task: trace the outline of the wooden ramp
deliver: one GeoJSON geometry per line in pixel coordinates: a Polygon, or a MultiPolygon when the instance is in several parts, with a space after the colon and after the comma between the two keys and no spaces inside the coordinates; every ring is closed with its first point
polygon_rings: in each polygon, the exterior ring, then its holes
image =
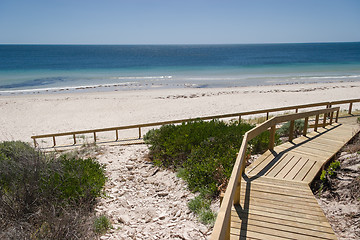
{"type": "Polygon", "coordinates": [[[359,130],[355,118],[350,118],[324,128],[319,128],[317,132],[313,132],[289,142],[276,147],[271,151],[266,152],[246,168],[242,177],[240,203],[232,207],[231,219],[230,239],[337,239],[331,227],[313,195],[309,185],[323,167],[359,130]]]}

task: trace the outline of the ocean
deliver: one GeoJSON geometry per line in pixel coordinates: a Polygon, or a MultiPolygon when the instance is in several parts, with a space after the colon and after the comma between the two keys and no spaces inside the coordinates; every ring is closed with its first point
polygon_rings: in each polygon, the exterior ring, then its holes
{"type": "Polygon", "coordinates": [[[360,42],[354,43],[316,43],[282,44],[248,44],[226,45],[0,45],[0,95],[15,94],[72,91],[97,91],[130,90],[162,88],[204,88],[269,85],[351,81],[360,81],[360,42]]]}

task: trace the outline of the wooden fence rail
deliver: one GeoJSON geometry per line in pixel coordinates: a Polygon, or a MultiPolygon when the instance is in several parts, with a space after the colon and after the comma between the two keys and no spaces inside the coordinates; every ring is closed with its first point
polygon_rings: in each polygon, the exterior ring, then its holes
{"type": "Polygon", "coordinates": [[[277,124],[290,121],[289,136],[289,141],[293,140],[292,139],[294,128],[294,121],[298,119],[305,119],[305,127],[303,135],[307,134],[308,123],[309,117],[316,116],[315,125],[314,129],[317,129],[320,116],[323,115],[323,121],[322,125],[325,126],[334,122],[334,112],[336,112],[335,121],[337,123],[340,109],[339,107],[324,109],[292,114],[281,116],[277,116],[270,119],[245,133],[237,158],[222,201],[214,227],[211,237],[212,240],[226,240],[230,238],[231,216],[231,211],[233,204],[240,204],[241,178],[244,171],[246,159],[245,155],[247,150],[248,142],[263,132],[270,129],[270,135],[269,148],[271,151],[274,147],[275,137],[275,130],[277,124]],[[330,115],[330,118],[326,117],[330,115]]]}
{"type": "MultiPolygon", "coordinates": [[[[147,127],[161,126],[161,125],[181,123],[193,120],[196,120],[193,118],[191,119],[183,119],[179,120],[167,121],[152,123],[140,124],[124,126],[96,129],[77,131],[66,132],[40,135],[36,135],[31,137],[33,140],[35,148],[37,145],[37,139],[46,138],[52,138],[54,148],[56,145],[56,137],[63,136],[72,136],[74,146],[77,142],[76,135],[93,133],[95,143],[97,139],[97,133],[102,132],[109,132],[113,131],[115,134],[115,141],[119,140],[119,130],[134,129],[138,128],[139,135],[139,139],[141,138],[142,128],[147,127]]],[[[270,113],[286,111],[293,110],[298,114],[299,109],[303,109],[317,107],[323,107],[330,108],[331,106],[343,104],[349,104],[348,114],[352,114],[352,109],[353,103],[360,102],[360,99],[351,99],[349,100],[345,100],[329,102],[322,102],[310,104],[298,105],[283,107],[251,111],[220,115],[217,115],[195,118],[201,120],[221,119],[223,118],[238,117],[240,121],[242,116],[246,116],[260,114],[266,114],[266,118],[268,121],[270,113]]]]}

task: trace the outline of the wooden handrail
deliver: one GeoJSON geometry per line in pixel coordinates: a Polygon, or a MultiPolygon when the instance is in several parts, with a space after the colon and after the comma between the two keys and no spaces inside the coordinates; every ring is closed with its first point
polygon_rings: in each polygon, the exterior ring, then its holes
{"type": "MultiPolygon", "coordinates": [[[[293,122],[296,120],[305,118],[307,122],[310,116],[317,116],[317,118],[323,113],[326,121],[326,116],[330,113],[331,118],[335,115],[332,114],[336,111],[338,116],[341,107],[335,107],[324,109],[292,114],[281,116],[277,116],[270,119],[245,133],[243,137],[242,144],[240,149],[230,178],[218,214],[211,237],[212,240],[226,240],[230,238],[231,213],[232,205],[240,203],[241,177],[244,171],[246,159],[245,157],[248,143],[249,141],[270,128],[271,129],[269,149],[274,147],[273,141],[274,143],[275,134],[272,134],[277,124],[289,121],[293,122]]],[[[329,124],[333,123],[333,119],[329,119],[329,124]]],[[[309,125],[306,121],[305,126],[309,125]]],[[[336,118],[334,122],[338,122],[336,118]]],[[[303,135],[306,135],[305,131],[303,135]]]]}
{"type": "Polygon", "coordinates": [[[269,113],[285,111],[291,110],[295,110],[296,112],[300,109],[325,106],[327,109],[331,106],[350,103],[349,110],[350,115],[352,111],[352,104],[356,102],[360,102],[360,99],[352,99],[348,100],[345,100],[329,102],[322,102],[310,104],[296,105],[284,107],[275,108],[243,112],[227,114],[210,116],[195,118],[184,119],[169,121],[165,121],[153,123],[149,123],[132,125],[116,127],[104,128],[75,131],[66,132],[49,134],[37,135],[30,137],[34,140],[34,145],[37,146],[36,139],[43,138],[53,138],[53,145],[56,146],[55,137],[72,135],[74,140],[74,144],[76,144],[76,135],[92,133],[94,136],[94,140],[96,143],[96,133],[101,132],[105,132],[114,131],[116,135],[115,141],[119,141],[118,131],[121,130],[139,128],[139,138],[141,138],[141,128],[159,126],[169,124],[174,124],[186,122],[196,120],[196,119],[203,120],[219,119],[223,118],[238,117],[241,119],[241,116],[245,116],[266,113],[266,118],[269,119],[269,113]]]}

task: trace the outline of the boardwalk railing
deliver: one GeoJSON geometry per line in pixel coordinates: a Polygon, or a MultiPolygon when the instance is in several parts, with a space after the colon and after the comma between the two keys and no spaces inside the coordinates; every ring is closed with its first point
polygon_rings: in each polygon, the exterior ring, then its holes
{"type": "MultiPolygon", "coordinates": [[[[77,131],[66,132],[51,134],[38,135],[30,137],[33,139],[35,148],[37,145],[37,139],[48,138],[52,138],[54,148],[56,145],[56,137],[65,136],[72,136],[74,145],[77,144],[76,136],[83,134],[93,134],[94,142],[98,141],[97,140],[97,133],[102,132],[114,132],[115,137],[114,140],[117,141],[119,140],[119,130],[138,129],[139,135],[138,134],[139,140],[142,136],[142,128],[149,127],[159,126],[169,124],[173,124],[187,122],[195,119],[194,118],[190,119],[185,119],[170,121],[132,125],[125,126],[96,129],[77,131]]],[[[260,114],[266,114],[266,118],[268,121],[270,113],[281,112],[292,110],[295,110],[296,114],[301,109],[320,107],[324,107],[329,108],[336,105],[345,104],[349,104],[348,113],[351,114],[352,112],[353,103],[360,102],[360,99],[352,99],[348,100],[345,100],[329,102],[322,102],[310,104],[289,106],[285,107],[276,108],[259,110],[242,112],[229,114],[219,115],[210,116],[197,118],[196,119],[203,120],[220,119],[225,118],[238,117],[240,121],[242,116],[246,116],[260,114]]]]}
{"type": "Polygon", "coordinates": [[[295,120],[300,119],[305,119],[305,123],[303,135],[307,135],[309,117],[315,116],[315,121],[314,130],[316,131],[319,125],[319,121],[322,121],[322,127],[338,121],[340,107],[336,107],[334,108],[330,108],[286,115],[273,117],[261,124],[245,133],[237,158],[222,201],[214,227],[211,237],[212,240],[222,240],[230,238],[231,218],[231,211],[233,204],[240,204],[241,177],[245,168],[247,146],[249,141],[265,131],[270,130],[269,150],[273,150],[274,146],[276,125],[281,123],[290,121],[289,136],[289,141],[293,139],[294,125],[295,120]],[[334,116],[335,111],[336,115],[334,116]],[[323,116],[323,118],[319,118],[323,116]]]}

